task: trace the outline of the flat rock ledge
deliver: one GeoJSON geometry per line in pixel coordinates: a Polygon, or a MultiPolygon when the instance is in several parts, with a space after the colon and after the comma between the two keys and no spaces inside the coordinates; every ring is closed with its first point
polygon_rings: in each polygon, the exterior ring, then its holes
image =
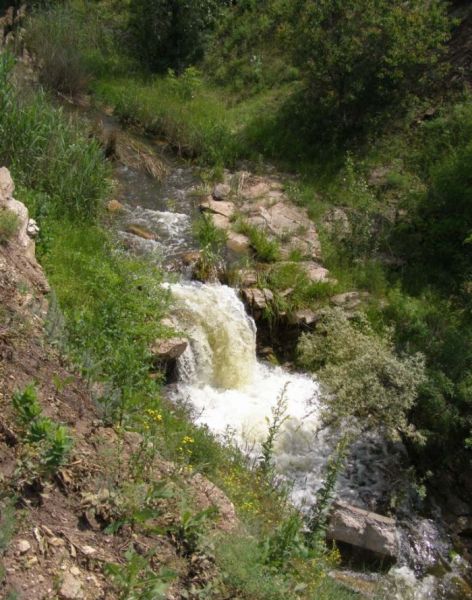
{"type": "Polygon", "coordinates": [[[327,535],[328,539],[347,544],[388,558],[395,559],[398,551],[398,537],[395,520],[391,518],[338,501],[333,504],[327,535]]]}

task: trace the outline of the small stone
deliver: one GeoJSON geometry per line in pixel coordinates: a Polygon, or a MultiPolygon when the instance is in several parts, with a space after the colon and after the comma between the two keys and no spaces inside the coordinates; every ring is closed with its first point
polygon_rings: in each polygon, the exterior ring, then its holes
{"type": "Polygon", "coordinates": [[[218,201],[222,201],[226,199],[230,194],[231,193],[231,189],[229,185],[227,184],[220,183],[215,186],[212,195],[214,199],[218,201]]]}
{"type": "Polygon", "coordinates": [[[243,253],[248,251],[250,246],[250,241],[248,237],[244,235],[233,232],[228,232],[227,243],[226,242],[227,248],[236,253],[243,253]]]}
{"type": "Polygon", "coordinates": [[[37,236],[40,230],[35,220],[30,218],[27,225],[27,235],[32,238],[38,237],[37,236]]]}
{"type": "Polygon", "coordinates": [[[72,566],[70,569],[70,573],[75,576],[79,576],[81,572],[80,573],[80,569],[76,566],[72,566]]]}
{"type": "Polygon", "coordinates": [[[81,581],[69,573],[65,573],[59,592],[59,596],[64,600],[81,600],[84,596],[81,581]]]}
{"type": "Polygon", "coordinates": [[[124,205],[115,199],[108,201],[107,208],[108,212],[113,213],[119,213],[124,211],[125,209],[124,205]]]}
{"type": "Polygon", "coordinates": [[[31,544],[26,540],[20,540],[17,545],[19,553],[22,554],[26,554],[31,548],[31,544]]]}
{"type": "Polygon", "coordinates": [[[90,546],[86,545],[81,548],[81,549],[84,555],[85,554],[86,556],[90,556],[96,553],[97,551],[96,549],[90,546]]]}
{"type": "Polygon", "coordinates": [[[148,240],[154,240],[158,237],[154,232],[140,225],[135,224],[131,224],[126,227],[126,232],[142,238],[148,240]]]}
{"type": "Polygon", "coordinates": [[[214,201],[211,197],[204,200],[200,203],[200,210],[204,212],[209,212],[213,214],[217,214],[229,218],[234,214],[235,208],[232,202],[220,201],[214,201]]]}

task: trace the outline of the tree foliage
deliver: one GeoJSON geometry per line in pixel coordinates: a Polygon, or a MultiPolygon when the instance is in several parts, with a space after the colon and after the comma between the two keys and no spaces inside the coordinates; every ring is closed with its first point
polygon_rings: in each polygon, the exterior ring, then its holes
{"type": "Polygon", "coordinates": [[[400,357],[395,352],[391,336],[382,337],[376,334],[365,318],[361,316],[351,321],[341,309],[328,309],[314,332],[303,335],[299,344],[300,361],[306,367],[317,374],[326,387],[325,398],[333,414],[339,419],[354,416],[360,419],[364,426],[383,426],[394,438],[398,431],[411,433],[406,416],[416,400],[418,387],[424,380],[424,360],[422,354],[400,357]]]}
{"type": "Polygon", "coordinates": [[[441,53],[448,38],[449,23],[444,0],[411,0],[407,2],[383,0],[297,0],[289,3],[290,19],[287,34],[295,62],[300,68],[304,82],[307,107],[312,114],[328,115],[345,127],[356,125],[370,114],[378,112],[400,101],[410,92],[420,93],[436,73],[441,53]]]}
{"type": "Polygon", "coordinates": [[[207,36],[225,2],[214,0],[134,0],[130,5],[130,27],[132,31],[135,47],[141,61],[152,71],[165,71],[170,68],[180,71],[190,64],[196,62],[202,57],[207,36]]]}

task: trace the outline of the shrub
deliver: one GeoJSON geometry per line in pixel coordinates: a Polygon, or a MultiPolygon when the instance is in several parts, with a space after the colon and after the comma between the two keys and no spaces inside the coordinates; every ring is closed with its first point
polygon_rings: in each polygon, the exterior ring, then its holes
{"type": "Polygon", "coordinates": [[[4,208],[0,210],[0,244],[4,244],[14,236],[15,236],[18,231],[19,227],[19,219],[17,215],[13,212],[4,208]]]}
{"type": "Polygon", "coordinates": [[[341,309],[327,309],[324,314],[314,333],[303,334],[299,346],[300,363],[317,374],[326,387],[325,399],[334,418],[358,417],[365,426],[383,427],[392,437],[396,437],[399,431],[406,433],[412,433],[408,425],[407,416],[417,397],[419,387],[424,381],[424,360],[421,354],[402,357],[396,355],[390,333],[382,337],[375,333],[365,318],[359,315],[356,320],[350,320],[341,309]]]}
{"type": "Polygon", "coordinates": [[[216,255],[220,253],[225,246],[227,235],[225,231],[215,226],[210,215],[206,214],[202,214],[199,219],[196,220],[193,227],[195,235],[201,248],[207,248],[216,255]]]}
{"type": "Polygon", "coordinates": [[[67,428],[42,415],[42,408],[38,401],[36,388],[31,383],[22,391],[15,392],[12,399],[13,406],[15,410],[17,419],[22,429],[23,439],[25,443],[34,447],[40,451],[32,453],[39,461],[38,465],[33,465],[38,475],[47,475],[55,473],[59,467],[65,463],[73,444],[67,428]]]}
{"type": "Polygon", "coordinates": [[[439,59],[448,38],[449,24],[446,11],[446,3],[441,0],[416,0],[406,3],[391,2],[391,0],[298,0],[290,4],[289,17],[291,25],[287,34],[295,62],[300,68],[305,88],[305,110],[312,118],[325,120],[329,116],[332,125],[351,128],[365,122],[370,117],[402,102],[409,93],[421,94],[438,74],[439,59]]]}
{"type": "Polygon", "coordinates": [[[41,10],[35,11],[27,24],[26,31],[26,43],[36,59],[40,82],[51,90],[73,96],[85,92],[93,76],[129,71],[135,67],[130,57],[123,52],[127,42],[126,26],[127,12],[118,3],[70,1],[42,3],[41,10]]]}
{"type": "Polygon", "coordinates": [[[446,285],[450,287],[452,278],[454,285],[459,286],[470,277],[472,266],[472,185],[470,174],[472,167],[472,143],[446,159],[434,169],[430,190],[420,206],[415,224],[416,230],[411,233],[419,241],[420,260],[427,264],[428,272],[433,273],[446,285]]]}

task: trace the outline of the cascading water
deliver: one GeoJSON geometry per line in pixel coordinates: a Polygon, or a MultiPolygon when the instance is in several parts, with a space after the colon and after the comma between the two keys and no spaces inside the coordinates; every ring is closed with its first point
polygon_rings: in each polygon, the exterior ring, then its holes
{"type": "MultiPolygon", "coordinates": [[[[283,369],[258,362],[256,355],[256,327],[234,290],[226,286],[192,283],[170,285],[179,326],[189,337],[190,345],[178,362],[179,383],[174,394],[175,399],[184,400],[194,411],[196,423],[208,426],[213,432],[222,435],[231,430],[235,444],[256,458],[266,437],[274,408],[283,401],[286,419],[276,439],[274,450],[274,469],[292,486],[292,499],[300,507],[313,505],[317,491],[323,481],[326,464],[341,434],[323,426],[319,384],[311,376],[287,372],[283,369]]],[[[338,496],[371,509],[386,491],[388,484],[385,474],[391,472],[391,467],[398,458],[379,436],[370,435],[364,438],[362,444],[355,444],[344,473],[338,480],[338,496]]]]}

